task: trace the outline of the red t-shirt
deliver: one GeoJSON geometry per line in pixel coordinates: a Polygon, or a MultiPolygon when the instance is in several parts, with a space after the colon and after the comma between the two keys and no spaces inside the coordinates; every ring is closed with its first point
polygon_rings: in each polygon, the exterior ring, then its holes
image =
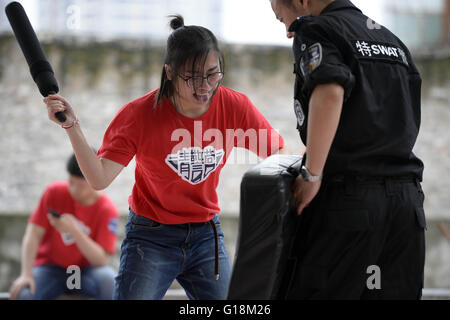
{"type": "Polygon", "coordinates": [[[71,195],[69,191],[67,182],[54,182],[45,191],[38,205],[29,219],[29,222],[43,227],[46,231],[44,236],[39,245],[37,255],[34,264],[36,266],[47,264],[55,264],[65,268],[71,265],[78,265],[80,268],[91,265],[88,261],[82,254],[75,243],[72,237],[68,234],[59,232],[50,224],[47,216],[49,208],[57,211],[61,214],[68,213],[72,214],[78,221],[81,228],[87,235],[101,246],[106,251],[112,254],[115,252],[116,236],[118,224],[118,212],[115,206],[109,198],[104,194],[92,205],[88,206],[84,206],[78,203],[71,195]]]}
{"type": "Polygon", "coordinates": [[[103,143],[98,152],[98,158],[106,158],[126,166],[136,155],[135,183],[128,203],[135,213],[165,224],[181,224],[191,222],[206,222],[213,218],[214,214],[220,211],[216,190],[219,180],[219,175],[233,147],[244,147],[264,158],[283,148],[284,141],[246,96],[220,85],[208,110],[201,116],[193,119],[178,113],[169,100],[165,98],[159,106],[154,108],[157,90],[151,92],[142,97],[130,102],[121,108],[109,126],[104,136],[103,143]]]}

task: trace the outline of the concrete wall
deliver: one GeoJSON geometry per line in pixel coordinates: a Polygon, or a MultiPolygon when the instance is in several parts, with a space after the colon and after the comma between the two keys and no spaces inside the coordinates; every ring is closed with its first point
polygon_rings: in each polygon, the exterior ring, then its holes
{"type": "MultiPolygon", "coordinates": [[[[5,291],[19,270],[20,242],[25,226],[26,218],[35,207],[45,187],[53,181],[66,179],[65,162],[72,150],[64,130],[48,120],[44,104],[29,74],[28,68],[15,40],[9,36],[0,36],[0,291],[5,291]]],[[[72,104],[76,110],[89,143],[95,147],[99,148],[105,130],[120,107],[130,100],[143,95],[158,86],[164,51],[160,45],[147,42],[120,41],[107,43],[93,43],[83,39],[44,39],[43,45],[57,77],[61,92],[72,104]]],[[[427,282],[429,286],[450,287],[448,275],[444,281],[441,276],[450,274],[450,255],[449,244],[437,230],[435,223],[442,220],[449,222],[450,192],[450,180],[447,174],[450,170],[450,138],[448,134],[448,124],[450,120],[450,55],[445,54],[439,57],[417,56],[417,62],[424,78],[423,118],[422,127],[415,151],[418,156],[424,160],[426,167],[424,181],[426,196],[425,210],[429,220],[428,243],[430,255],[427,259],[427,282]]],[[[223,46],[226,62],[225,86],[246,93],[274,127],[278,129],[294,152],[298,152],[303,148],[295,128],[296,122],[292,106],[293,86],[292,55],[288,47],[229,46],[223,46]]],[[[254,164],[249,159],[256,160],[244,151],[240,151],[230,157],[229,164],[222,172],[222,177],[218,190],[223,219],[228,221],[229,249],[233,250],[237,226],[236,218],[239,212],[239,186],[243,173],[254,164]]],[[[114,200],[123,216],[127,214],[127,199],[134,181],[134,161],[105,192],[114,200]]]]}
{"type": "MultiPolygon", "coordinates": [[[[65,162],[71,151],[70,143],[63,129],[48,120],[44,104],[29,74],[28,68],[15,40],[4,36],[0,41],[0,122],[2,133],[0,140],[0,212],[28,212],[33,209],[44,187],[54,180],[66,179],[65,162]]],[[[139,42],[95,43],[82,43],[74,41],[44,43],[44,48],[54,68],[60,87],[60,93],[70,101],[76,110],[89,143],[98,148],[101,144],[104,132],[118,110],[126,103],[158,87],[164,52],[162,48],[139,42]]],[[[226,65],[225,85],[247,94],[275,128],[279,129],[291,148],[298,152],[301,146],[295,128],[296,120],[292,109],[292,66],[288,49],[265,47],[225,47],[226,65]],[[275,87],[279,92],[273,94],[275,87]]],[[[237,191],[241,176],[252,164],[235,164],[231,163],[223,171],[224,178],[219,188],[222,210],[231,213],[237,213],[239,195],[237,191]]],[[[134,161],[106,191],[114,200],[122,213],[127,211],[127,201],[134,179],[134,161]]],[[[239,159],[244,154],[238,153],[229,159],[239,159]]]]}

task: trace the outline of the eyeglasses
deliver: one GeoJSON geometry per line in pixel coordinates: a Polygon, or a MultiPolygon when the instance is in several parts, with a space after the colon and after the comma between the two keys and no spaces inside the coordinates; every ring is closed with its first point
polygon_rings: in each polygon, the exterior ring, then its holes
{"type": "Polygon", "coordinates": [[[197,77],[199,76],[193,77],[185,78],[180,75],[177,75],[183,80],[184,80],[189,88],[198,88],[202,86],[203,82],[205,78],[210,86],[214,86],[218,84],[223,78],[224,74],[223,72],[216,72],[204,77],[197,77]]]}

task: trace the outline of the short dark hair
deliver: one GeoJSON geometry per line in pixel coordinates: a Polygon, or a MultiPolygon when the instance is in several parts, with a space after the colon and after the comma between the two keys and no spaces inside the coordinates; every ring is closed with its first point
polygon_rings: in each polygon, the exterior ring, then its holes
{"type": "Polygon", "coordinates": [[[75,154],[71,154],[73,155],[68,159],[67,164],[67,170],[70,175],[82,178],[84,178],[84,177],[78,164],[75,154]]]}
{"type": "MultiPolygon", "coordinates": [[[[205,61],[210,51],[216,51],[219,57],[220,72],[224,72],[224,59],[223,54],[219,48],[217,39],[213,33],[208,29],[200,26],[185,26],[183,17],[180,15],[171,15],[170,27],[174,30],[168,38],[164,63],[170,66],[173,76],[177,76],[186,63],[191,62],[194,70],[195,65],[199,62],[205,61]]],[[[155,103],[155,107],[162,101],[164,97],[168,98],[173,97],[175,90],[173,82],[168,79],[164,65],[163,67],[160,85],[155,103]]]]}
{"type": "MultiPolygon", "coordinates": [[[[82,178],[84,178],[84,176],[78,164],[75,154],[73,153],[67,162],[66,167],[67,170],[70,175],[82,178]]],[[[97,153],[97,150],[94,148],[91,149],[95,152],[93,153],[97,153]]]]}

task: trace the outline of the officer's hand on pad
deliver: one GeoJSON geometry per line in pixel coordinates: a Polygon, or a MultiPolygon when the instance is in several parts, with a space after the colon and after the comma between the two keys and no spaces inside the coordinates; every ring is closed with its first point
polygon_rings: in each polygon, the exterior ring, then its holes
{"type": "Polygon", "coordinates": [[[297,215],[301,215],[303,211],[310,203],[314,199],[317,194],[319,190],[321,185],[321,181],[312,182],[303,180],[302,176],[298,176],[294,184],[293,189],[294,198],[296,199],[297,209],[297,215]]]}

